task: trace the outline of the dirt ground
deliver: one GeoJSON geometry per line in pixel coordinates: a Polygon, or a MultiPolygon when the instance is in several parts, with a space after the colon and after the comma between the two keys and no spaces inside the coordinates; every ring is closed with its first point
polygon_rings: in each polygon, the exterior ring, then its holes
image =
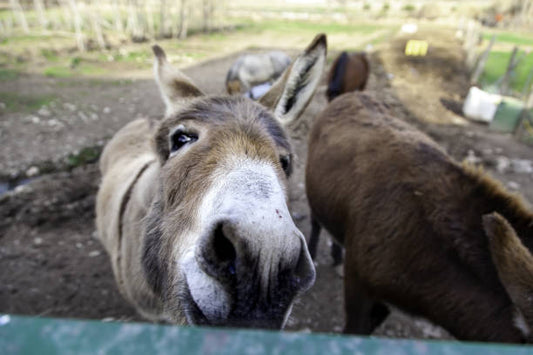
{"type": "MultiPolygon", "coordinates": [[[[154,80],[103,81],[55,79],[33,76],[22,76],[16,80],[0,83],[0,91],[10,91],[22,94],[52,94],[57,97],[51,104],[34,112],[0,112],[0,177],[5,180],[37,174],[34,180],[0,196],[0,313],[131,321],[141,319],[121,297],[115,285],[107,255],[95,238],[94,215],[95,195],[100,177],[97,167],[91,158],[76,168],[69,158],[89,147],[97,150],[123,125],[139,116],[159,117],[164,110],[154,80]]],[[[459,43],[454,39],[451,31],[426,31],[421,36],[431,39],[428,57],[408,60],[401,54],[406,39],[400,36],[370,55],[372,70],[368,90],[387,103],[395,115],[418,126],[446,148],[458,161],[467,157],[484,165],[489,172],[520,193],[529,201],[533,201],[533,175],[504,165],[505,159],[528,159],[532,152],[531,148],[514,140],[511,136],[492,132],[485,126],[469,122],[456,114],[468,89],[467,75],[462,68],[462,56],[459,43]]],[[[341,332],[344,320],[341,272],[332,268],[327,239],[323,231],[317,265],[317,280],[315,286],[297,302],[287,329],[317,332],[341,332]]],[[[291,181],[290,202],[294,219],[305,235],[309,235],[309,213],[304,192],[303,173],[306,154],[307,132],[316,114],[326,106],[325,85],[321,85],[298,125],[291,128],[291,137],[296,153],[295,174],[291,181]]],[[[446,332],[424,320],[395,311],[374,334],[395,337],[430,338],[449,338],[446,332]]],[[[207,93],[221,93],[226,71],[238,54],[188,68],[185,72],[207,93]]]]}

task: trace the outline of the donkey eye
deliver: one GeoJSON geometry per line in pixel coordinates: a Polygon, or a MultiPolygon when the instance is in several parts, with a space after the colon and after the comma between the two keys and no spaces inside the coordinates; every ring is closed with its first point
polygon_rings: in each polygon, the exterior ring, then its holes
{"type": "Polygon", "coordinates": [[[171,139],[171,143],[170,141],[171,148],[170,153],[174,152],[178,150],[185,145],[189,143],[191,143],[197,140],[198,138],[197,134],[187,133],[179,130],[172,134],[171,139]]]}
{"type": "Polygon", "coordinates": [[[291,172],[291,157],[289,153],[288,155],[284,155],[280,156],[280,163],[282,168],[287,176],[289,176],[291,172]]]}

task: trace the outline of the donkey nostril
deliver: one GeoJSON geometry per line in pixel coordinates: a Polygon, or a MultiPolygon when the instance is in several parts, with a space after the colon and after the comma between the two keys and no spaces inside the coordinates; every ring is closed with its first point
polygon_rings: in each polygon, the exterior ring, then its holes
{"type": "Polygon", "coordinates": [[[232,243],[225,235],[223,229],[223,224],[219,224],[215,229],[214,233],[213,246],[215,255],[218,262],[222,264],[229,263],[228,270],[231,274],[235,274],[235,266],[236,252],[235,248],[232,243]]]}

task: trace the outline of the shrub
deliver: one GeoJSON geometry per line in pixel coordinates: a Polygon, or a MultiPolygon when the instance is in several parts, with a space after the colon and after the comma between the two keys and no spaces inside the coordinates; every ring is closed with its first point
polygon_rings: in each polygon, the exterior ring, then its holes
{"type": "Polygon", "coordinates": [[[412,12],[416,9],[415,5],[411,4],[407,4],[402,7],[402,10],[408,12],[412,12]]]}

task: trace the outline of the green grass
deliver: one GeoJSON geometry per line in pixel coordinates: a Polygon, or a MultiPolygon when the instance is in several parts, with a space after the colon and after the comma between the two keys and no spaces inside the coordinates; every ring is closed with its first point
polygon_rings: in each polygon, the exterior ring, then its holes
{"type": "Polygon", "coordinates": [[[46,76],[56,78],[64,78],[71,77],[74,75],[74,71],[68,67],[64,66],[51,66],[44,69],[43,74],[46,76]]]}
{"type": "MultiPolygon", "coordinates": [[[[0,79],[15,79],[20,72],[36,73],[55,78],[71,78],[79,76],[93,77],[101,77],[113,71],[123,71],[148,68],[152,63],[153,55],[147,43],[124,46],[122,50],[114,48],[106,52],[94,51],[83,53],[73,53],[68,50],[75,45],[74,38],[58,34],[59,42],[53,34],[39,34],[25,35],[19,31],[8,38],[6,43],[0,46],[2,52],[10,53],[5,62],[0,57],[0,79]]],[[[377,31],[387,32],[387,35],[383,35],[371,41],[373,45],[388,37],[388,30],[397,25],[354,22],[342,23],[323,21],[268,19],[257,22],[249,18],[233,17],[225,20],[235,25],[230,29],[207,33],[200,32],[191,27],[189,39],[183,41],[171,40],[173,41],[161,40],[174,61],[184,65],[210,57],[213,53],[226,52],[234,46],[236,40],[246,37],[246,43],[253,43],[256,36],[266,39],[271,46],[283,43],[294,43],[304,37],[311,38],[317,33],[324,32],[333,36],[338,35],[343,38],[350,36],[368,36],[377,31]]],[[[354,43],[351,47],[348,42],[342,47],[349,50],[360,49],[362,45],[354,43]]]]}
{"type": "Polygon", "coordinates": [[[2,68],[0,68],[0,80],[2,81],[13,80],[19,77],[20,72],[14,69],[2,68]]]}
{"type": "Polygon", "coordinates": [[[5,37],[3,41],[0,42],[0,45],[17,45],[15,44],[27,45],[33,43],[41,43],[45,41],[61,39],[67,39],[71,38],[64,35],[58,34],[49,35],[49,34],[19,34],[11,35],[9,37],[5,37]]]}
{"type": "Polygon", "coordinates": [[[29,112],[37,110],[43,106],[48,105],[52,101],[56,99],[56,97],[51,95],[31,96],[20,95],[12,92],[0,92],[0,102],[3,102],[6,106],[6,110],[10,112],[29,112]]]}
{"type": "Polygon", "coordinates": [[[399,27],[392,27],[386,31],[382,34],[368,42],[368,44],[375,46],[387,40],[393,36],[399,29],[399,27]]]}
{"type": "Polygon", "coordinates": [[[256,23],[245,20],[241,21],[245,25],[239,30],[246,32],[256,30],[263,31],[268,30],[284,34],[289,33],[293,34],[302,33],[311,33],[315,34],[320,32],[324,32],[329,34],[348,33],[353,33],[368,34],[387,27],[386,25],[362,24],[348,24],[329,22],[306,21],[298,20],[293,20],[289,21],[283,20],[267,20],[256,23]]]}
{"type": "MultiPolygon", "coordinates": [[[[485,86],[494,84],[502,75],[504,75],[512,52],[492,51],[489,56],[481,80],[482,84],[485,86]]],[[[511,79],[511,88],[515,91],[522,91],[528,75],[533,68],[533,53],[529,53],[526,57],[524,57],[515,70],[515,74],[511,79]]],[[[520,50],[517,56],[521,56],[525,54],[525,52],[520,50]]]]}
{"type": "Polygon", "coordinates": [[[59,57],[57,52],[53,50],[49,49],[44,49],[44,48],[40,50],[41,54],[47,61],[52,62],[58,62],[60,58],[59,57]]]}
{"type": "Polygon", "coordinates": [[[66,159],[66,163],[68,168],[73,168],[95,162],[97,161],[103,148],[96,146],[94,147],[88,147],[84,148],[75,154],[70,154],[66,159]]]}
{"type": "Polygon", "coordinates": [[[259,6],[241,6],[241,3],[236,6],[231,4],[228,8],[232,10],[249,11],[255,11],[275,13],[284,13],[291,12],[295,13],[318,14],[324,14],[332,10],[343,10],[346,8],[343,6],[337,6],[333,5],[329,7],[320,6],[316,7],[306,6],[292,6],[284,5],[284,7],[263,5],[259,6]]]}
{"type": "MultiPolygon", "coordinates": [[[[117,53],[113,55],[113,57],[115,61],[126,62],[143,63],[147,61],[152,59],[152,52],[148,49],[144,50],[142,50],[129,52],[125,54],[123,54],[117,53]]],[[[107,61],[107,57],[102,55],[100,59],[107,61]]]]}
{"type": "Polygon", "coordinates": [[[67,78],[81,75],[85,76],[89,76],[93,75],[95,76],[105,74],[106,70],[99,66],[95,65],[85,62],[81,57],[75,57],[70,60],[69,64],[58,65],[54,65],[46,67],[43,71],[43,73],[45,76],[57,78],[67,78]]]}
{"type": "Polygon", "coordinates": [[[484,39],[489,40],[491,39],[493,34],[497,35],[496,36],[496,43],[500,42],[501,43],[507,43],[516,45],[520,46],[522,45],[529,46],[533,46],[533,35],[526,35],[509,32],[497,32],[495,33],[484,33],[483,36],[484,39]]]}

